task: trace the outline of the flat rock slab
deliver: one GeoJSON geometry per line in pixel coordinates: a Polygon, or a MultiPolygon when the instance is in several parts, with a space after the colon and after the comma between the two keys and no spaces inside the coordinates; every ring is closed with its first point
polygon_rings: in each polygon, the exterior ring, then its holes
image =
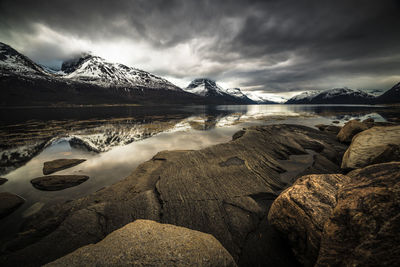
{"type": "Polygon", "coordinates": [[[286,182],[290,177],[282,181],[281,174],[285,172],[285,161],[289,160],[291,155],[307,155],[310,149],[321,159],[312,164],[312,171],[325,171],[333,165],[338,166],[346,147],[337,141],[334,135],[304,126],[294,125],[270,125],[264,126],[250,127],[235,134],[232,141],[195,151],[161,151],[150,160],[139,165],[126,179],[82,198],[43,209],[28,220],[21,231],[27,234],[19,236],[11,245],[20,248],[4,257],[0,256],[3,266],[37,266],[51,262],[83,246],[100,241],[112,232],[137,219],[147,219],[180,226],[206,233],[212,234],[227,250],[240,266],[296,266],[297,262],[284,240],[267,221],[268,210],[273,201],[279,193],[290,185],[286,182]]]}
{"type": "Polygon", "coordinates": [[[49,191],[53,191],[62,190],[67,188],[76,186],[88,180],[89,178],[88,176],[82,175],[51,175],[49,176],[45,176],[32,179],[31,182],[34,187],[40,190],[49,191]]]}
{"type": "Polygon", "coordinates": [[[5,178],[0,178],[0,185],[1,185],[7,182],[9,180],[5,178]]]}
{"type": "Polygon", "coordinates": [[[43,172],[44,175],[46,175],[65,169],[70,168],[79,164],[87,160],[85,159],[55,159],[57,160],[49,161],[44,163],[43,172]]]}
{"type": "Polygon", "coordinates": [[[82,247],[71,253],[57,260],[46,265],[47,267],[76,266],[222,266],[236,266],[235,262],[232,257],[228,252],[212,235],[189,229],[168,224],[162,224],[149,220],[137,220],[113,232],[100,242],[82,247]]]}
{"type": "Polygon", "coordinates": [[[344,154],[341,167],[344,169],[351,169],[362,168],[372,164],[393,161],[400,161],[400,126],[389,126],[385,127],[374,127],[358,134],[354,137],[350,146],[344,154]]]}
{"type": "Polygon", "coordinates": [[[0,219],[5,217],[12,213],[14,211],[21,205],[25,202],[24,199],[17,195],[11,193],[5,192],[1,192],[0,195],[0,219]]]}

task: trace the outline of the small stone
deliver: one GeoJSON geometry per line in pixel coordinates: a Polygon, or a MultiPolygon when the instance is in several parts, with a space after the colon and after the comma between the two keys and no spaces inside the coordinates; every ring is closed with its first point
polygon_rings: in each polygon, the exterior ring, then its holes
{"type": "Polygon", "coordinates": [[[24,199],[17,195],[7,192],[1,192],[0,195],[0,219],[5,217],[12,213],[13,212],[20,206],[25,202],[24,199]]]}
{"type": "Polygon", "coordinates": [[[4,178],[0,178],[0,185],[2,185],[8,181],[8,179],[4,178]]]}
{"type": "Polygon", "coordinates": [[[47,175],[58,171],[72,167],[77,165],[87,160],[85,159],[55,159],[57,160],[49,161],[44,163],[43,172],[43,174],[47,175]]]}
{"type": "Polygon", "coordinates": [[[55,191],[65,189],[67,188],[76,186],[88,180],[89,178],[88,176],[80,175],[52,175],[50,176],[45,176],[32,179],[31,182],[34,187],[40,190],[49,191],[55,191]]]}

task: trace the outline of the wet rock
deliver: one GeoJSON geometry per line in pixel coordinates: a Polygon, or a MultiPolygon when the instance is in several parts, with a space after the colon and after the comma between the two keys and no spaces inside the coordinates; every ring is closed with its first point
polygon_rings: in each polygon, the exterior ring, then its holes
{"type": "Polygon", "coordinates": [[[0,178],[0,185],[1,185],[7,182],[9,180],[5,178],[0,178]]]}
{"type": "Polygon", "coordinates": [[[65,169],[75,166],[87,160],[85,159],[56,159],[56,160],[45,162],[44,161],[43,174],[46,175],[65,169]]]}
{"type": "Polygon", "coordinates": [[[49,191],[55,191],[65,189],[67,188],[76,186],[88,180],[89,178],[88,176],[80,175],[51,175],[49,176],[45,176],[32,179],[31,182],[34,187],[40,190],[49,191]]]}
{"type": "Polygon", "coordinates": [[[11,193],[5,192],[0,192],[0,219],[5,217],[7,216],[13,212],[20,206],[25,202],[24,199],[17,195],[11,193]]]}
{"type": "Polygon", "coordinates": [[[137,219],[148,219],[184,227],[213,235],[229,252],[238,264],[245,265],[297,266],[297,261],[287,248],[286,242],[268,222],[267,217],[269,208],[276,196],[289,185],[280,178],[285,169],[285,161],[292,155],[307,155],[309,149],[326,159],[313,167],[322,173],[327,167],[326,162],[338,166],[346,146],[338,142],[334,135],[299,125],[271,125],[247,128],[234,140],[195,151],[161,151],[150,160],[141,164],[124,180],[85,197],[51,207],[45,207],[26,222],[21,231],[28,234],[21,235],[13,243],[14,252],[1,257],[4,266],[24,265],[28,266],[45,264],[63,256],[85,245],[98,242],[110,233],[137,219]]]}
{"type": "Polygon", "coordinates": [[[339,124],[341,122],[337,120],[334,121],[332,121],[332,123],[339,124]]]}
{"type": "Polygon", "coordinates": [[[220,243],[211,235],[203,233],[193,230],[168,224],[161,224],[153,221],[145,220],[137,220],[113,232],[101,241],[96,244],[87,245],[45,266],[121,266],[236,266],[235,262],[232,257],[220,243]]]}
{"type": "Polygon", "coordinates": [[[352,120],[348,122],[342,127],[337,136],[338,140],[343,143],[349,143],[353,140],[352,139],[356,134],[365,130],[368,129],[368,126],[363,123],[356,120],[352,120]]]}
{"type": "Polygon", "coordinates": [[[387,163],[374,165],[351,172],[352,181],[338,191],[337,204],[330,219],[326,222],[322,236],[319,255],[316,266],[398,266],[400,261],[400,237],[399,233],[400,219],[400,162],[387,163]]]}
{"type": "Polygon", "coordinates": [[[344,169],[352,169],[365,167],[372,164],[400,160],[400,126],[389,126],[385,127],[374,127],[358,134],[354,137],[352,143],[345,153],[343,158],[341,167],[344,169]]]}
{"type": "Polygon", "coordinates": [[[301,177],[290,187],[281,193],[278,198],[274,201],[269,211],[268,217],[269,221],[284,237],[288,239],[293,251],[299,262],[306,266],[313,266],[317,259],[320,243],[321,236],[324,224],[331,214],[336,204],[336,195],[338,191],[342,186],[350,181],[349,177],[339,174],[323,174],[319,175],[309,175],[301,177]]]}
{"type": "Polygon", "coordinates": [[[333,125],[329,125],[319,124],[314,126],[316,127],[321,131],[329,132],[334,134],[338,134],[341,129],[341,127],[333,125]]]}

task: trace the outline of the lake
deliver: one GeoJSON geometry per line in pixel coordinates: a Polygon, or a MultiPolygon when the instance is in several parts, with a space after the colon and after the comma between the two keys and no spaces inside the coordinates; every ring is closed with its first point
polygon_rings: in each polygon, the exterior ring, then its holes
{"type": "Polygon", "coordinates": [[[229,141],[234,133],[243,128],[258,125],[282,123],[299,124],[313,127],[318,124],[326,124],[343,125],[347,120],[372,118],[376,121],[386,121],[399,115],[399,107],[356,105],[229,105],[225,106],[153,106],[149,107],[139,106],[76,107],[66,108],[14,108],[0,109],[0,152],[2,176],[10,181],[0,186],[0,192],[5,191],[20,195],[27,201],[17,211],[0,221],[3,235],[16,231],[23,219],[56,202],[63,202],[78,198],[115,183],[127,176],[141,163],[152,158],[158,151],[182,149],[199,149],[212,145],[229,141]],[[59,158],[83,158],[88,160],[76,166],[56,173],[57,174],[77,174],[88,175],[91,179],[78,186],[58,191],[41,191],[34,188],[29,181],[36,177],[43,176],[42,170],[44,162],[59,158]]]}

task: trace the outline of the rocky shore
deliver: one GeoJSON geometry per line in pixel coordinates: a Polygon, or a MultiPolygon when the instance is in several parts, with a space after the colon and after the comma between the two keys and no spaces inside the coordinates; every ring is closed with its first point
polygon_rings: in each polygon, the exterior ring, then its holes
{"type": "Polygon", "coordinates": [[[244,266],[309,266],[356,265],[371,266],[378,261],[370,258],[377,253],[382,262],[388,265],[400,262],[398,253],[400,245],[396,232],[400,212],[398,200],[399,162],[381,163],[392,161],[400,161],[396,147],[400,145],[399,126],[379,127],[367,125],[364,131],[346,129],[358,124],[353,122],[339,130],[335,127],[322,127],[318,130],[298,125],[275,125],[250,127],[236,133],[230,142],[195,151],[161,151],[150,160],[141,164],[124,180],[85,197],[47,208],[27,219],[16,238],[4,245],[0,261],[3,266],[38,266],[52,262],[50,266],[63,266],[83,260],[82,255],[102,255],[103,259],[86,259],[89,266],[100,264],[129,264],[133,261],[145,263],[150,254],[137,248],[137,240],[130,240],[124,233],[135,233],[140,239],[147,240],[134,224],[144,224],[150,227],[156,242],[149,243],[149,250],[166,243],[170,249],[182,242],[184,259],[171,259],[169,252],[165,250],[154,256],[154,262],[161,265],[244,266]],[[369,142],[369,150],[377,152],[380,164],[370,165],[374,160],[367,162],[363,169],[343,167],[342,157],[350,150],[364,149],[357,140],[364,140],[363,134],[368,132],[369,140],[382,135],[382,131],[390,132],[391,139],[384,144],[396,148],[388,151],[373,148],[374,143],[369,142]],[[189,253],[195,247],[187,241],[186,233],[200,237],[204,233],[208,234],[207,241],[220,252],[216,254],[204,247],[197,249],[201,254],[189,253]],[[112,253],[101,253],[116,244],[112,253]],[[128,245],[133,248],[123,253],[128,245]],[[138,221],[140,219],[150,220],[156,222],[138,221]],[[207,263],[200,260],[208,257],[207,263]],[[352,143],[348,149],[348,139],[352,143]],[[176,230],[176,226],[185,228],[176,230]]]}

